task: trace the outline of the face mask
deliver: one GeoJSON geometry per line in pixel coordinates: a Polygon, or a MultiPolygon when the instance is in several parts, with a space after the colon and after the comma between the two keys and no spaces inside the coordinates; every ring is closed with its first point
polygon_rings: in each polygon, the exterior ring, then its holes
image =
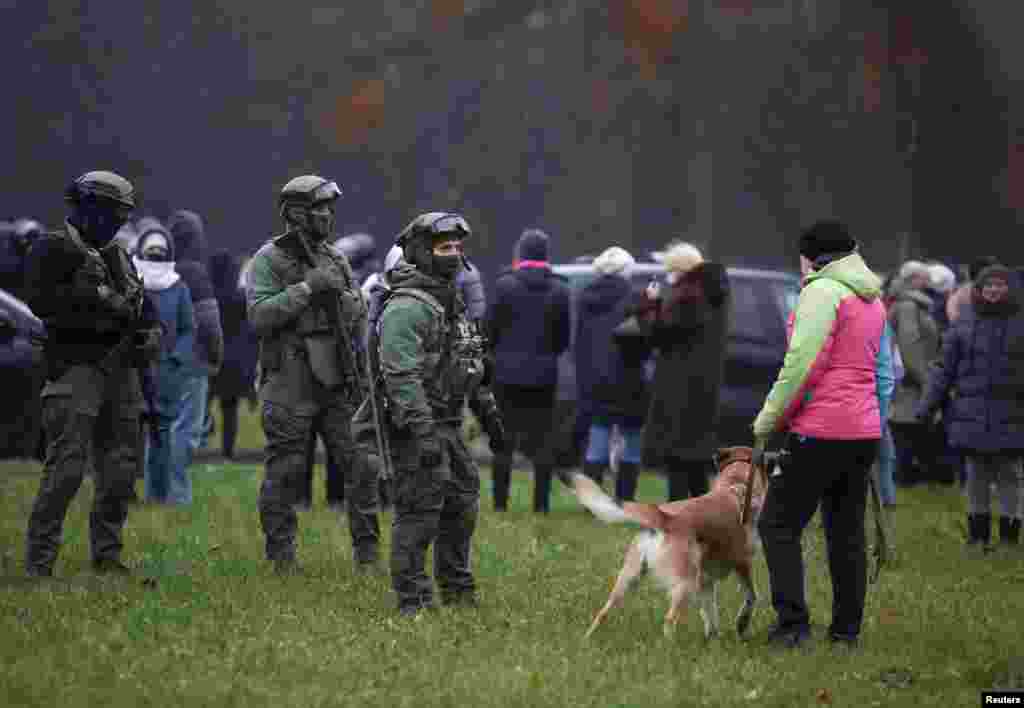
{"type": "Polygon", "coordinates": [[[437,275],[443,279],[449,280],[453,280],[462,267],[462,255],[447,255],[443,256],[437,255],[433,255],[434,268],[437,275]]]}
{"type": "Polygon", "coordinates": [[[333,234],[335,217],[332,209],[325,207],[317,207],[308,211],[307,216],[308,229],[315,238],[319,240],[324,240],[333,234]]]}

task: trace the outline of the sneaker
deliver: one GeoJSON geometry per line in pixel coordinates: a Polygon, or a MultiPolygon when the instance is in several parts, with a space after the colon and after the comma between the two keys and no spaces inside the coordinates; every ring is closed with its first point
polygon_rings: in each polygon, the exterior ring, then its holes
{"type": "Polygon", "coordinates": [[[810,628],[805,626],[791,627],[782,627],[775,625],[769,632],[767,638],[767,643],[774,648],[787,649],[797,649],[810,639],[810,628]]]}
{"type": "Polygon", "coordinates": [[[103,559],[94,559],[92,562],[92,568],[95,573],[101,574],[132,575],[132,569],[117,559],[105,558],[103,559]]]}

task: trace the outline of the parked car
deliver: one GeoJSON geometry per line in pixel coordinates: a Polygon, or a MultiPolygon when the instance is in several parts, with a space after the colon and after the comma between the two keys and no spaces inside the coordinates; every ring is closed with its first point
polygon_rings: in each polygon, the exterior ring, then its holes
{"type": "Polygon", "coordinates": [[[44,380],[42,345],[45,339],[45,326],[31,311],[25,303],[4,290],[0,290],[0,387],[6,399],[16,404],[0,406],[0,459],[33,457],[37,455],[40,435],[41,400],[39,396],[44,380]]]}
{"type": "MultiPolygon", "coordinates": [[[[746,268],[727,268],[731,291],[731,314],[723,383],[721,390],[719,436],[722,445],[748,445],[752,443],[751,426],[781,367],[786,349],[786,321],[798,298],[800,279],[796,273],[746,268]]],[[[579,458],[585,434],[585,425],[576,414],[577,389],[572,341],[569,350],[559,359],[558,407],[557,420],[561,421],[556,444],[560,465],[573,466],[579,458]]],[[[569,279],[571,291],[571,313],[574,335],[580,291],[597,276],[591,264],[578,262],[553,266],[553,271],[569,279]]],[[[663,280],[665,267],[659,262],[638,262],[633,268],[631,276],[638,290],[654,279],[663,280]]]]}

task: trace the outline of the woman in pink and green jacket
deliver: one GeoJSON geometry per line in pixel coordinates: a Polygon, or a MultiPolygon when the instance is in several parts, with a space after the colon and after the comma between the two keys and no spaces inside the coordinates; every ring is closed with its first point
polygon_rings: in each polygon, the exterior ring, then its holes
{"type": "Polygon", "coordinates": [[[794,648],[810,637],[809,614],[804,595],[801,533],[820,504],[833,589],[833,617],[828,636],[832,642],[856,643],[860,633],[866,587],[866,563],[864,521],[869,471],[876,457],[882,432],[880,411],[891,394],[891,349],[886,341],[886,311],[881,299],[881,280],[867,266],[857,251],[857,244],[841,223],[820,221],[802,235],[799,246],[804,283],[790,327],[789,345],[781,371],[752,427],[760,445],[774,433],[787,432],[790,461],[781,475],[772,478],[759,523],[778,622],[768,637],[771,643],[794,648]]]}

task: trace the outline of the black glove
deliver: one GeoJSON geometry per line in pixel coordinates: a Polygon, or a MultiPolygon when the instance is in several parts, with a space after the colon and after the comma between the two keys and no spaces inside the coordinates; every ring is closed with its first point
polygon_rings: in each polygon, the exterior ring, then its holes
{"type": "Polygon", "coordinates": [[[335,272],[327,268],[316,267],[309,270],[306,275],[305,281],[310,290],[314,294],[326,291],[338,290],[342,290],[345,286],[344,280],[335,272]]]}
{"type": "Polygon", "coordinates": [[[101,284],[97,289],[98,296],[105,307],[117,318],[122,320],[129,321],[137,318],[138,312],[137,308],[126,298],[109,287],[101,284]]]}
{"type": "Polygon", "coordinates": [[[489,438],[489,446],[493,454],[503,454],[506,450],[507,440],[503,422],[499,414],[495,413],[487,418],[484,422],[484,429],[489,438]]]}
{"type": "Polygon", "coordinates": [[[441,464],[443,460],[443,456],[441,440],[433,435],[428,435],[418,438],[417,444],[420,467],[432,468],[441,464]]]}

